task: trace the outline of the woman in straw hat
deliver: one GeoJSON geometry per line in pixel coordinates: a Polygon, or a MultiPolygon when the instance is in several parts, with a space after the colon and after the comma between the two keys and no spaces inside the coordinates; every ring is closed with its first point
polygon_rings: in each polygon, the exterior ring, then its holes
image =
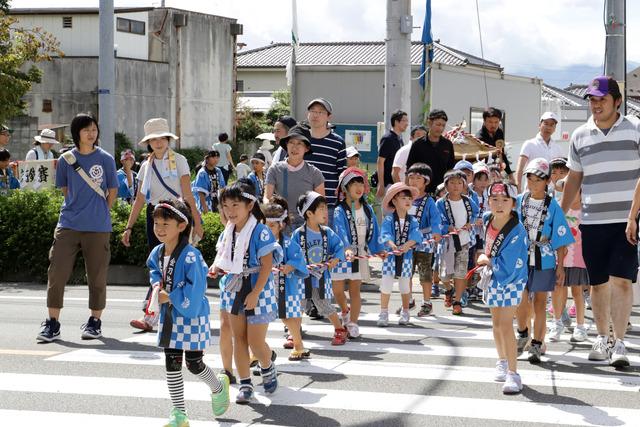
{"type": "MultiPolygon", "coordinates": [[[[137,145],[146,146],[150,154],[148,160],[142,164],[138,173],[138,191],[125,229],[122,236],[122,243],[129,248],[132,229],[142,209],[143,205],[147,204],[146,227],[149,250],[160,244],[153,230],[153,215],[154,206],[161,200],[169,200],[182,199],[188,204],[194,219],[194,231],[197,236],[203,236],[203,231],[200,216],[191,190],[190,171],[186,158],[170,148],[170,140],[178,140],[177,136],[170,132],[167,120],[163,118],[148,119],[144,126],[145,135],[137,145]]],[[[144,319],[131,321],[131,326],[148,331],[152,329],[153,319],[144,317],[144,319]]]]}
{"type": "Polygon", "coordinates": [[[60,145],[56,138],[56,135],[54,131],[49,129],[43,129],[40,134],[33,138],[33,143],[34,147],[28,151],[25,159],[26,161],[35,160],[48,160],[55,159],[55,154],[51,151],[51,147],[60,145]]]}

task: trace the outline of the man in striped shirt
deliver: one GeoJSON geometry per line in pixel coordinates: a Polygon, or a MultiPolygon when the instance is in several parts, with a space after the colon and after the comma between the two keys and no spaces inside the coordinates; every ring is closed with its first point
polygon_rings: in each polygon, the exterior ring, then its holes
{"type": "Polygon", "coordinates": [[[570,169],[565,186],[561,205],[566,214],[582,186],[582,249],[590,280],[592,305],[598,336],[589,355],[590,360],[608,360],[611,365],[617,367],[629,366],[629,362],[623,340],[632,306],[633,294],[631,286],[636,277],[638,264],[636,246],[627,241],[625,230],[636,183],[640,175],[640,126],[636,119],[629,119],[621,115],[618,110],[623,100],[618,84],[612,77],[600,76],[592,81],[585,96],[589,98],[589,104],[592,115],[586,123],[575,130],[572,136],[568,165],[570,169]],[[615,341],[612,349],[608,347],[609,324],[611,320],[615,341]]]}
{"type": "Polygon", "coordinates": [[[316,167],[321,171],[324,178],[325,191],[329,209],[329,226],[332,227],[333,221],[333,212],[336,202],[336,192],[339,175],[346,167],[346,148],[344,140],[338,135],[332,131],[329,126],[329,122],[332,112],[332,106],[329,101],[323,98],[316,98],[309,103],[307,109],[308,110],[307,117],[310,129],[310,133],[311,153],[306,154],[304,160],[316,167]]]}

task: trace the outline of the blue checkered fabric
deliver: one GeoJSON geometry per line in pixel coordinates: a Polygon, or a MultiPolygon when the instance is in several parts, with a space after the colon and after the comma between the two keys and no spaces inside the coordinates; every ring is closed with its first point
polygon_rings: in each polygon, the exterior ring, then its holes
{"type": "MultiPolygon", "coordinates": [[[[186,318],[177,314],[173,322],[170,340],[168,348],[187,350],[203,350],[209,347],[211,344],[209,319],[208,316],[200,316],[196,318],[186,318]]],[[[161,332],[163,329],[163,321],[158,326],[158,343],[159,343],[161,332]]],[[[174,309],[173,313],[175,316],[176,312],[174,309]]]]}
{"type": "Polygon", "coordinates": [[[503,286],[499,286],[495,280],[490,283],[490,284],[488,289],[484,291],[484,299],[487,306],[492,307],[511,307],[519,305],[522,299],[523,292],[527,283],[523,280],[503,286]]]}
{"type": "MultiPolygon", "coordinates": [[[[383,261],[382,276],[391,277],[395,277],[395,255],[391,255],[383,261]]],[[[407,256],[407,254],[403,254],[403,259],[401,277],[412,277],[413,261],[412,257],[407,256]]]]}
{"type": "Polygon", "coordinates": [[[286,319],[293,318],[298,318],[302,317],[302,305],[303,297],[301,293],[296,295],[286,295],[286,319]]]}
{"type": "Polygon", "coordinates": [[[338,264],[331,272],[333,275],[333,273],[342,274],[351,274],[352,272],[352,264],[350,261],[346,261],[338,264]]]}
{"type": "MultiPolygon", "coordinates": [[[[266,314],[272,312],[277,312],[277,293],[275,289],[273,279],[269,278],[259,297],[256,307],[254,310],[255,315],[266,314]]],[[[221,309],[223,309],[230,312],[235,300],[237,292],[229,292],[225,290],[221,295],[221,309]]]]}

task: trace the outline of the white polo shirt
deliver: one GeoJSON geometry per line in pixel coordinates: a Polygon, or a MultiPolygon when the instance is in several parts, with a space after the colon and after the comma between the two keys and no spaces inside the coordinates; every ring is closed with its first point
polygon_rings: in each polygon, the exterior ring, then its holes
{"type": "Polygon", "coordinates": [[[538,133],[535,138],[527,140],[522,146],[520,156],[524,156],[528,158],[528,160],[532,160],[536,158],[543,158],[550,162],[553,158],[563,157],[567,157],[567,154],[560,144],[551,138],[548,144],[543,140],[540,133],[538,133]]]}
{"type": "Polygon", "coordinates": [[[406,166],[408,157],[412,144],[410,141],[409,143],[403,146],[396,152],[393,163],[393,167],[399,167],[400,169],[399,174],[400,182],[404,182],[406,173],[406,166]]]}

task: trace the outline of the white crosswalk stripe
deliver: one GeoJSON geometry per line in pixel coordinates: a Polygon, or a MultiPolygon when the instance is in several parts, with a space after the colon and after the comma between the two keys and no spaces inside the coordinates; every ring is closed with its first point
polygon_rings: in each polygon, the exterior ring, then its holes
{"type": "MultiPolygon", "coordinates": [[[[413,326],[380,328],[375,326],[376,313],[363,313],[360,319],[362,338],[350,341],[344,346],[331,346],[332,326],[325,322],[304,322],[305,347],[312,351],[312,359],[296,362],[287,361],[286,350],[282,349],[283,329],[281,322],[273,322],[268,329],[267,343],[278,352],[279,389],[272,395],[262,394],[261,379],[256,379],[256,402],[271,411],[304,410],[326,415],[341,411],[352,413],[423,417],[427,425],[441,425],[433,420],[464,419],[532,425],[539,423],[559,425],[638,425],[640,406],[631,404],[640,389],[638,338],[629,339],[629,358],[634,367],[626,371],[615,371],[605,363],[586,360],[590,343],[567,345],[570,335],[563,336],[565,342],[550,344],[541,366],[530,365],[523,354],[519,359],[519,372],[527,389],[521,396],[503,397],[500,385],[493,380],[496,356],[490,319],[486,317],[433,316],[425,318],[412,318],[413,326]],[[581,400],[581,395],[595,390],[610,397],[601,403],[581,400]],[[419,392],[430,388],[420,384],[437,385],[432,392],[419,392]],[[543,402],[529,395],[528,390],[535,396],[548,396],[543,402]]],[[[131,333],[119,339],[120,349],[98,344],[39,355],[52,371],[46,374],[20,371],[0,373],[0,393],[67,396],[71,399],[87,399],[97,395],[104,401],[130,399],[170,408],[164,373],[164,354],[156,346],[156,333],[131,333]],[[84,367],[79,372],[63,373],[71,367],[84,367]],[[93,371],[109,373],[89,375],[93,371]]],[[[85,408],[71,411],[0,409],[0,419],[4,425],[93,426],[134,426],[161,425],[167,420],[150,413],[146,416],[86,412],[85,408]]],[[[185,395],[187,406],[210,401],[208,387],[185,372],[185,395]]],[[[246,414],[257,409],[231,404],[232,417],[220,419],[231,423],[219,423],[196,417],[190,424],[195,427],[224,425],[243,427],[249,424],[233,423],[237,419],[247,423],[246,414]]],[[[223,367],[218,346],[215,342],[205,355],[205,363],[217,370],[223,367]]],[[[302,421],[294,425],[324,425],[321,417],[313,422],[302,421]]],[[[211,320],[213,330],[219,329],[220,321],[211,320]]],[[[269,426],[279,425],[278,418],[270,419],[269,426]]],[[[267,418],[257,418],[258,422],[267,422],[267,418]]],[[[236,392],[233,386],[231,393],[232,401],[236,392]]],[[[127,305],[131,300],[121,299],[127,305]]]]}

